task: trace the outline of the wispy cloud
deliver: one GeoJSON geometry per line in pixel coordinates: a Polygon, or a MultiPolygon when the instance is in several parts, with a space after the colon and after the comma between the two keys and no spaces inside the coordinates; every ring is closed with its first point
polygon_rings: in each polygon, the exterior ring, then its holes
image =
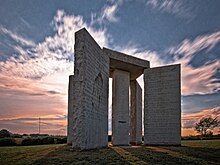
{"type": "Polygon", "coordinates": [[[177,63],[181,63],[182,67],[182,94],[184,95],[199,94],[206,94],[215,92],[219,90],[220,90],[220,85],[219,80],[215,75],[220,67],[220,59],[216,59],[212,61],[208,61],[205,65],[195,68],[190,64],[191,60],[192,60],[196,53],[198,53],[202,50],[207,49],[207,57],[209,54],[209,50],[210,50],[217,45],[216,44],[220,42],[220,32],[216,32],[214,33],[200,36],[196,37],[193,41],[186,39],[181,43],[177,46],[170,49],[170,53],[173,54],[174,62],[177,63]]]}
{"type": "Polygon", "coordinates": [[[0,119],[0,121],[39,121],[39,118],[40,118],[41,121],[54,120],[66,120],[67,118],[67,116],[65,115],[50,115],[42,117],[28,117],[24,118],[26,117],[20,118],[21,117],[17,118],[6,118],[0,119]]]}
{"type": "Polygon", "coordinates": [[[150,66],[153,67],[161,66],[165,64],[165,61],[159,57],[161,56],[156,51],[148,50],[140,48],[136,45],[132,44],[128,44],[128,45],[121,47],[115,47],[115,49],[126,54],[140,58],[146,60],[150,62],[150,66]]]}
{"type": "Polygon", "coordinates": [[[116,16],[118,15],[116,15],[118,11],[120,6],[121,6],[123,1],[111,1],[110,4],[106,5],[102,8],[100,13],[99,14],[97,13],[92,13],[91,16],[91,25],[95,24],[96,23],[103,24],[107,22],[117,22],[119,21],[119,17],[116,16]]]}
{"type": "Polygon", "coordinates": [[[24,25],[28,28],[33,28],[31,24],[27,22],[24,18],[20,17],[19,18],[24,25]]]}
{"type": "MultiPolygon", "coordinates": [[[[36,80],[48,76],[55,74],[57,72],[64,72],[70,75],[73,71],[73,66],[74,44],[74,33],[85,26],[101,46],[106,46],[108,43],[108,37],[104,29],[99,30],[91,27],[85,22],[81,16],[67,15],[63,10],[58,10],[56,15],[53,21],[54,29],[57,33],[53,36],[49,36],[42,42],[35,45],[32,44],[33,47],[30,49],[25,49],[19,46],[14,46],[14,49],[18,52],[18,57],[14,58],[13,56],[6,61],[0,61],[0,74],[2,75],[30,79],[36,80]]],[[[8,30],[4,29],[8,35],[13,35],[8,30]]],[[[27,44],[32,42],[24,41],[20,37],[19,41],[20,39],[27,44]]]]}
{"type": "Polygon", "coordinates": [[[186,39],[180,44],[174,48],[171,48],[170,52],[174,54],[176,59],[181,58],[177,55],[184,55],[184,58],[191,58],[192,55],[204,49],[208,48],[208,50],[209,50],[216,46],[216,44],[220,42],[220,31],[216,32],[211,34],[203,35],[197,37],[192,41],[188,39],[186,39]]]}
{"type": "Polygon", "coordinates": [[[111,6],[107,6],[103,8],[102,15],[102,19],[105,19],[111,22],[115,22],[119,20],[118,19],[116,16],[116,13],[118,6],[119,5],[115,4],[111,6]]]}
{"type": "MultiPolygon", "coordinates": [[[[220,68],[220,59],[216,59],[211,61],[207,61],[205,65],[194,68],[190,63],[197,53],[197,55],[202,50],[206,49],[207,55],[209,55],[209,51],[215,47],[220,41],[220,32],[215,32],[215,33],[203,35],[199,36],[192,40],[186,39],[178,45],[173,47],[169,48],[169,50],[165,52],[164,51],[165,55],[171,54],[173,59],[174,60],[165,60],[161,57],[165,56],[155,51],[148,50],[144,50],[136,45],[134,44],[129,44],[123,47],[116,47],[115,49],[125,53],[131,55],[150,61],[151,67],[155,67],[170,64],[180,63],[181,67],[182,87],[181,86],[182,91],[182,95],[205,94],[213,93],[220,90],[220,84],[219,79],[215,76],[220,68]]],[[[139,77],[139,81],[143,89],[143,80],[139,77]]]]}
{"type": "Polygon", "coordinates": [[[17,42],[25,46],[30,46],[32,47],[37,45],[35,44],[34,41],[31,40],[17,34],[16,33],[9,30],[1,26],[0,27],[0,32],[1,32],[8,35],[17,42]]]}
{"type": "MultiPolygon", "coordinates": [[[[26,133],[30,134],[31,133],[39,133],[39,117],[30,117],[26,118],[25,117],[21,118],[14,118],[0,119],[0,122],[1,128],[8,128],[6,127],[10,126],[9,132],[10,131],[14,133],[19,133],[21,134],[26,133]]],[[[55,116],[53,115],[48,115],[50,116],[45,116],[40,118],[40,121],[41,133],[47,133],[57,135],[66,135],[66,115],[55,116]]]]}
{"type": "Polygon", "coordinates": [[[154,9],[156,9],[162,12],[165,12],[173,14],[179,17],[191,19],[194,15],[189,6],[186,5],[186,1],[178,0],[147,0],[146,4],[154,9]]]}
{"type": "MultiPolygon", "coordinates": [[[[0,122],[1,128],[7,126],[15,130],[18,125],[22,126],[20,132],[32,131],[31,127],[34,127],[35,132],[37,129],[36,124],[31,122],[30,120],[20,120],[30,118],[35,119],[40,116],[45,119],[50,114],[66,114],[67,106],[67,100],[68,76],[73,73],[74,64],[73,60],[74,54],[74,33],[81,28],[85,27],[101,46],[108,46],[108,36],[105,29],[100,29],[94,28],[85,22],[82,16],[68,15],[62,10],[58,10],[51,24],[54,27],[55,35],[46,37],[45,40],[39,43],[35,43],[16,34],[5,28],[0,27],[2,32],[20,43],[13,46],[17,53],[16,57],[12,56],[5,61],[0,61],[0,111],[5,113],[0,113],[0,119],[11,117],[19,118],[19,120],[5,120],[0,122]],[[21,45],[30,46],[26,49],[21,45]],[[28,122],[31,125],[24,125],[28,122]]],[[[63,134],[65,133],[65,125],[58,129],[54,126],[53,130],[48,130],[52,127],[45,127],[45,130],[55,133],[61,129],[63,134]]]]}
{"type": "Polygon", "coordinates": [[[54,43],[54,38],[55,40],[60,42],[55,42],[55,45],[53,46],[61,46],[56,44],[62,44],[63,49],[67,49],[67,50],[71,49],[73,52],[74,48],[74,33],[80,29],[84,27],[88,30],[91,35],[96,39],[97,43],[101,46],[107,46],[109,37],[106,32],[106,30],[105,28],[97,29],[99,28],[94,28],[88,24],[84,21],[82,16],[67,15],[63,10],[58,10],[53,22],[55,27],[55,31],[57,31],[57,35],[52,38],[50,38],[51,41],[49,43],[53,45],[54,43]]]}

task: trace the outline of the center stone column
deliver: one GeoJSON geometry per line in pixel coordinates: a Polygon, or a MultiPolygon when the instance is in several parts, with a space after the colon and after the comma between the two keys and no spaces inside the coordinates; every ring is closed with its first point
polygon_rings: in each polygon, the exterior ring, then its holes
{"type": "Polygon", "coordinates": [[[115,145],[129,145],[129,92],[130,76],[130,72],[128,72],[120,70],[114,69],[112,77],[113,81],[112,94],[112,144],[115,145]]]}

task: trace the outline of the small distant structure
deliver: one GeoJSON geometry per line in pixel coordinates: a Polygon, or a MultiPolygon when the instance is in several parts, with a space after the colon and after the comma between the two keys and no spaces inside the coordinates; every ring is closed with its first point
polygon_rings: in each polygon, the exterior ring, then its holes
{"type": "Polygon", "coordinates": [[[40,134],[40,123],[41,125],[40,120],[41,120],[39,116],[39,136],[40,134]]]}
{"type": "Polygon", "coordinates": [[[84,27],[75,33],[75,50],[74,75],[69,76],[68,113],[68,141],[74,148],[85,149],[90,149],[100,147],[106,147],[108,144],[108,101],[109,77],[111,77],[113,82],[112,91],[112,144],[116,145],[142,144],[142,90],[136,79],[144,73],[144,144],[149,145],[181,145],[181,120],[180,65],[173,65],[154,68],[150,68],[150,62],[106,48],[101,48],[91,36],[84,27]],[[129,87],[130,89],[130,97],[129,94],[129,87]]]}

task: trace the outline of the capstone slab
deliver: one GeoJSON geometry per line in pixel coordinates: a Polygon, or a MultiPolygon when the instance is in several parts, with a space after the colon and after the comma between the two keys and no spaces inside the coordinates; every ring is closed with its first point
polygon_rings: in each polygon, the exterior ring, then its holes
{"type": "Polygon", "coordinates": [[[130,72],[130,78],[131,80],[135,80],[137,78],[141,75],[143,74],[144,70],[150,67],[150,65],[149,61],[143,60],[126,54],[119,52],[115,51],[105,48],[103,48],[103,52],[107,54],[109,56],[110,60],[110,77],[112,77],[112,73],[114,70],[115,69],[123,70],[129,72],[130,72]]]}

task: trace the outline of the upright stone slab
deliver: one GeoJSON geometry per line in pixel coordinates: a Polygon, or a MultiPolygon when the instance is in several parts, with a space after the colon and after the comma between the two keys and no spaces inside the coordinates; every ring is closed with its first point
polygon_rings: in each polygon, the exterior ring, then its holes
{"type": "MultiPolygon", "coordinates": [[[[108,140],[108,94],[109,72],[109,57],[104,53],[102,53],[102,50],[95,41],[85,29],[82,29],[75,33],[75,62],[74,69],[73,92],[73,99],[70,111],[70,117],[69,121],[73,122],[72,126],[72,135],[70,130],[68,136],[72,136],[71,141],[72,139],[72,145],[74,148],[85,149],[90,149],[94,148],[107,146],[108,140]]],[[[71,100],[69,103],[71,104],[71,100]]]]}
{"type": "Polygon", "coordinates": [[[129,145],[129,91],[130,77],[130,73],[125,71],[119,70],[118,71],[117,69],[113,71],[112,83],[113,85],[112,90],[112,144],[115,145],[129,145]]]}
{"type": "Polygon", "coordinates": [[[155,145],[181,145],[181,105],[180,82],[180,65],[172,65],[170,66],[159,67],[157,68],[145,69],[144,74],[145,97],[144,98],[144,144],[155,145]]]}
{"type": "Polygon", "coordinates": [[[68,119],[67,136],[68,134],[67,139],[67,144],[70,145],[72,144],[73,138],[73,109],[72,111],[73,105],[73,89],[74,75],[70,75],[69,78],[68,94],[68,119]]]}
{"type": "Polygon", "coordinates": [[[136,80],[132,80],[131,82],[130,80],[130,105],[131,103],[130,110],[130,143],[135,145],[143,143],[142,142],[142,90],[140,86],[136,80]]]}

